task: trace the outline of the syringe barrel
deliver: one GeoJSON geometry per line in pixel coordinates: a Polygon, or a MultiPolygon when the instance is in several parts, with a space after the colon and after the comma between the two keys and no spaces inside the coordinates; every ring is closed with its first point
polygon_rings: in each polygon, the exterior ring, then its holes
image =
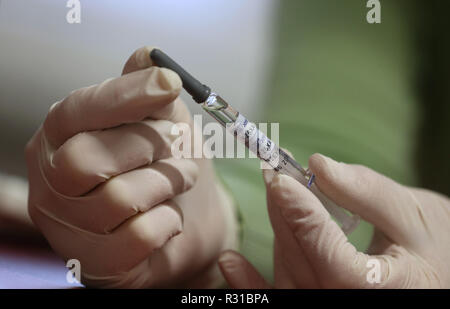
{"type": "Polygon", "coordinates": [[[321,192],[310,177],[306,170],[294,159],[279,147],[261,131],[257,127],[254,123],[249,122],[244,116],[234,109],[223,99],[214,93],[212,93],[203,105],[204,109],[226,128],[227,131],[232,134],[252,152],[259,158],[269,164],[272,168],[278,172],[292,177],[311,190],[340,225],[345,234],[349,234],[356,228],[359,222],[359,217],[351,214],[340,207],[321,192]]]}
{"type": "Polygon", "coordinates": [[[347,233],[351,232],[357,225],[359,220],[358,216],[351,216],[320,192],[316,185],[312,184],[305,171],[292,157],[287,154],[242,115],[231,107],[225,100],[211,92],[209,87],[201,83],[186,71],[177,63],[162,51],[158,49],[153,49],[149,55],[155,65],[173,70],[180,76],[184,87],[197,103],[202,103],[203,108],[238,139],[242,142],[254,153],[261,159],[265,161],[277,171],[289,175],[308,187],[319,199],[333,217],[341,224],[341,228],[347,233]]]}

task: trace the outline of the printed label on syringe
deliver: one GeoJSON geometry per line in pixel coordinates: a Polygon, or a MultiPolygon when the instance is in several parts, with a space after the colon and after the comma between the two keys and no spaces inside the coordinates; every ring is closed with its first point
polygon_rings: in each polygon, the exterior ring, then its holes
{"type": "Polygon", "coordinates": [[[241,142],[245,144],[249,149],[251,151],[274,168],[278,167],[279,155],[279,149],[272,140],[267,137],[264,133],[257,128],[255,124],[248,121],[243,115],[239,114],[234,124],[227,126],[227,129],[230,133],[235,134],[237,139],[241,142]]]}

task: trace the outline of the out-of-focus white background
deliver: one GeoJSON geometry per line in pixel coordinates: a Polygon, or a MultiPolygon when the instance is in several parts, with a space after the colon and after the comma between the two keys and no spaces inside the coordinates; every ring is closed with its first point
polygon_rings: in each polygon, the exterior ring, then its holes
{"type": "MultiPolygon", "coordinates": [[[[71,90],[100,82],[107,78],[119,76],[126,59],[137,48],[146,45],[159,46],[200,80],[209,85],[245,114],[258,118],[258,103],[262,96],[270,64],[277,1],[267,0],[150,0],[81,0],[81,24],[68,24],[65,16],[70,9],[66,7],[67,0],[0,0],[0,172],[25,175],[23,152],[25,144],[42,122],[51,104],[67,95],[71,90]]],[[[184,98],[192,112],[200,113],[198,106],[184,94],[184,98]]]]}

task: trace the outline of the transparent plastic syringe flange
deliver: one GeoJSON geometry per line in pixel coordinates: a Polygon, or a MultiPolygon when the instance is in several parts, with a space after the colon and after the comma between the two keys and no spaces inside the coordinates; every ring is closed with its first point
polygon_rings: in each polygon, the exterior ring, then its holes
{"type": "Polygon", "coordinates": [[[203,109],[216,119],[222,125],[251,151],[258,157],[266,162],[275,170],[283,174],[289,175],[310,189],[321,202],[327,210],[335,219],[340,225],[345,234],[349,234],[358,226],[360,218],[346,211],[337,205],[322,193],[314,183],[315,176],[305,169],[290,156],[273,142],[252,123],[248,121],[245,117],[235,110],[225,101],[215,93],[211,93],[207,100],[202,105],[203,109]]]}

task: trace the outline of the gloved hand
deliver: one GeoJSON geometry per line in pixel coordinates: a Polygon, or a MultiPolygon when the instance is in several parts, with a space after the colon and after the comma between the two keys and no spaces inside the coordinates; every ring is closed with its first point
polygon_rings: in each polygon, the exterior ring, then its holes
{"type": "MultiPolygon", "coordinates": [[[[442,195],[422,189],[406,187],[363,166],[340,163],[321,155],[316,154],[309,159],[309,167],[316,176],[316,182],[320,190],[336,202],[374,225],[376,229],[368,254],[357,251],[329,215],[316,197],[306,188],[289,176],[275,175],[269,170],[263,171],[267,192],[268,209],[275,236],[274,251],[274,286],[278,288],[427,288],[450,287],[450,200],[442,195]]],[[[230,286],[236,288],[266,288],[269,286],[248,261],[237,253],[226,250],[219,259],[219,265],[230,286]]]]}
{"type": "Polygon", "coordinates": [[[193,125],[188,109],[178,97],[182,84],[177,74],[167,69],[152,66],[149,54],[152,48],[147,47],[137,50],[127,61],[121,77],[107,80],[100,84],[73,91],[68,97],[52,106],[43,125],[27,145],[26,154],[29,177],[29,214],[57,253],[65,259],[77,259],[81,262],[82,283],[99,287],[171,287],[175,286],[204,287],[216,286],[221,279],[216,262],[222,249],[236,247],[236,225],[231,201],[216,180],[211,162],[205,159],[174,159],[171,154],[171,143],[177,137],[171,134],[171,128],[176,123],[181,122],[193,125]]]}

